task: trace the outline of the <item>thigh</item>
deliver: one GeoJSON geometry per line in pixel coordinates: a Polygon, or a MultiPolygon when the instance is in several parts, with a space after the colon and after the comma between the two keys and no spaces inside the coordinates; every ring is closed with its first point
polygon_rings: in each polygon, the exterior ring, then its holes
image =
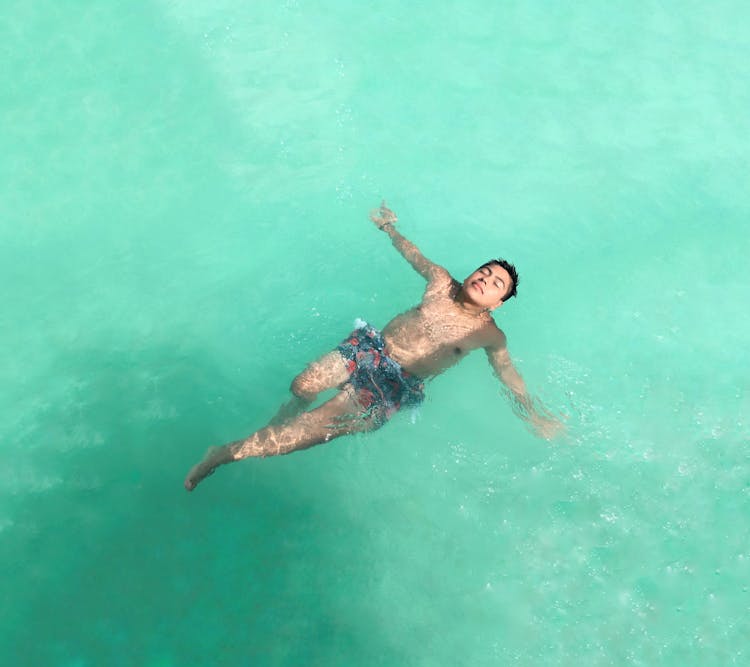
{"type": "Polygon", "coordinates": [[[277,435],[278,439],[284,442],[281,446],[287,451],[307,448],[349,434],[376,429],[378,425],[369,413],[360,404],[351,385],[347,383],[337,395],[319,407],[309,412],[303,414],[283,428],[282,432],[277,435]],[[285,442],[294,443],[292,447],[284,446],[285,442]]]}
{"type": "Polygon", "coordinates": [[[350,378],[345,358],[335,349],[312,362],[292,381],[292,391],[297,395],[314,395],[326,390],[340,386],[350,378]]]}

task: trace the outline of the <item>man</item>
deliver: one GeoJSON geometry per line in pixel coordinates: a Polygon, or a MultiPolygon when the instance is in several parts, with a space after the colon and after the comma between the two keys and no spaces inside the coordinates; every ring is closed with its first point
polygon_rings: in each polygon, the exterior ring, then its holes
{"type": "Polygon", "coordinates": [[[490,313],[516,294],[518,278],[515,268],[504,260],[492,260],[481,266],[461,283],[452,278],[446,269],[426,259],[417,248],[396,230],[397,217],[383,202],[379,210],[371,213],[371,220],[390,237],[397,250],[428,283],[420,305],[392,319],[381,332],[363,322],[338,348],[313,362],[292,381],[293,399],[283,406],[271,423],[243,440],[210,449],[203,460],[190,470],[184,482],[188,492],[220,465],[247,458],[285,454],[319,444],[344,435],[379,428],[400,408],[423,401],[424,380],[434,377],[477,348],[483,348],[495,373],[508,390],[515,412],[531,425],[541,437],[550,438],[562,427],[551,415],[537,408],[509,357],[505,335],[495,324],[490,313]],[[305,412],[319,393],[332,388],[340,389],[334,397],[315,409],[305,412]]]}

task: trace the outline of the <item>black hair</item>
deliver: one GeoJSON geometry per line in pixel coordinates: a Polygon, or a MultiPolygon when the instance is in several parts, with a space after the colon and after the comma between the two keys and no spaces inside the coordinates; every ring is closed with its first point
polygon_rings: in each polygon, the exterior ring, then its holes
{"type": "Polygon", "coordinates": [[[505,269],[510,275],[512,283],[502,300],[504,302],[517,295],[517,288],[519,281],[518,273],[514,265],[503,259],[491,259],[481,266],[498,265],[505,269]]]}

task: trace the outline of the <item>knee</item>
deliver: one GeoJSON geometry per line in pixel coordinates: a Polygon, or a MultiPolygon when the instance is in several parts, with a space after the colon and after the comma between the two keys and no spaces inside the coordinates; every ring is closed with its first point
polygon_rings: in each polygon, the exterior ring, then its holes
{"type": "Polygon", "coordinates": [[[302,374],[295,377],[290,386],[291,393],[298,398],[305,401],[311,402],[314,400],[318,393],[313,385],[303,372],[302,374]]]}

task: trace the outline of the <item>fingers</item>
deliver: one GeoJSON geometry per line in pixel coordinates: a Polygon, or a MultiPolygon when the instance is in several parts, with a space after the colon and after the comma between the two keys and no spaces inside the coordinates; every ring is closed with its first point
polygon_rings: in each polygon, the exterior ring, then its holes
{"type": "Polygon", "coordinates": [[[379,209],[375,209],[371,211],[369,216],[371,220],[377,224],[385,222],[396,222],[398,219],[395,213],[387,207],[386,199],[383,199],[379,209]]]}

